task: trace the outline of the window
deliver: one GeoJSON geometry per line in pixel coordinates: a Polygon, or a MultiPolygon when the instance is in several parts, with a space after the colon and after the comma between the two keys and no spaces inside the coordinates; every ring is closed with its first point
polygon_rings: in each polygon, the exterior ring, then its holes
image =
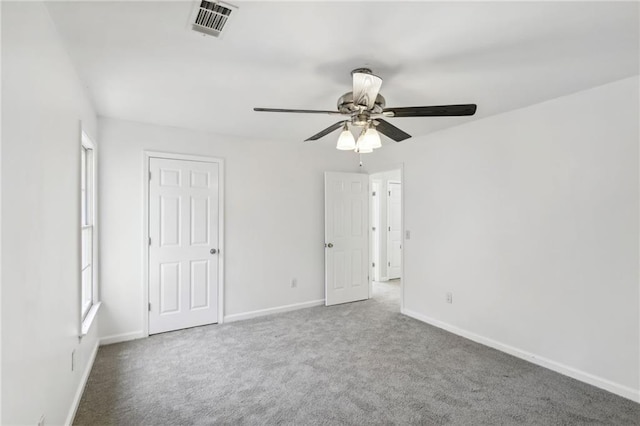
{"type": "Polygon", "coordinates": [[[80,188],[81,250],[81,299],[80,310],[82,322],[82,335],[86,334],[98,308],[97,297],[97,286],[95,262],[96,233],[95,228],[95,187],[96,166],[95,157],[95,146],[83,131],[82,138],[80,161],[80,188]]]}

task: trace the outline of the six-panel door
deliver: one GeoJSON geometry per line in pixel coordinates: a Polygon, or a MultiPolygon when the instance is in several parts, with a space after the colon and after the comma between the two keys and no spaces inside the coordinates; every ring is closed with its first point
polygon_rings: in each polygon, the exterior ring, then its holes
{"type": "Polygon", "coordinates": [[[150,238],[149,259],[149,334],[214,323],[218,322],[218,279],[219,257],[218,249],[219,187],[219,173],[218,164],[205,162],[150,158],[149,205],[149,234],[150,238]]]}
{"type": "Polygon", "coordinates": [[[369,295],[368,261],[368,175],[351,173],[325,172],[325,305],[330,305],[367,299],[369,295]]]}

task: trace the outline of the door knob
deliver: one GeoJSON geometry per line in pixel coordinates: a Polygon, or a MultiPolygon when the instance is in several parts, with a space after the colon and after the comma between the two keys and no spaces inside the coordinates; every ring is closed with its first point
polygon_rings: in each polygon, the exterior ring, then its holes
{"type": "Polygon", "coordinates": [[[215,249],[211,249],[210,252],[210,254],[216,254],[217,252],[217,250],[215,249]]]}
{"type": "Polygon", "coordinates": [[[334,247],[333,246],[333,244],[332,243],[328,243],[327,247],[330,248],[334,247]]]}

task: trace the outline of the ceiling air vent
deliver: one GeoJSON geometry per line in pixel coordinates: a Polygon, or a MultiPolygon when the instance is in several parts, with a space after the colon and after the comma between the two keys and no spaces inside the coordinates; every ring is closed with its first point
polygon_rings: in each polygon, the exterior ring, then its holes
{"type": "Polygon", "coordinates": [[[202,0],[194,11],[191,22],[191,26],[193,30],[204,34],[217,37],[221,37],[223,31],[227,26],[233,14],[237,11],[237,7],[221,1],[210,1],[202,0]]]}

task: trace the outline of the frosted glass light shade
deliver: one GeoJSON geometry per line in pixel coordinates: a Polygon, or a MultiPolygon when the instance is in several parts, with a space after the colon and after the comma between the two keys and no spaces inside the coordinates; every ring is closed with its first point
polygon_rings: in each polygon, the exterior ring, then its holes
{"type": "Polygon", "coordinates": [[[356,147],[356,142],[354,137],[350,131],[345,127],[341,133],[338,140],[336,148],[339,150],[354,150],[356,147]]]}
{"type": "Polygon", "coordinates": [[[370,143],[367,139],[363,133],[358,139],[356,145],[355,151],[359,153],[369,153],[373,152],[373,148],[370,144],[370,143]]]}
{"type": "Polygon", "coordinates": [[[376,149],[381,147],[382,146],[380,137],[377,131],[373,128],[368,128],[364,135],[366,145],[371,146],[372,149],[376,149]]]}

